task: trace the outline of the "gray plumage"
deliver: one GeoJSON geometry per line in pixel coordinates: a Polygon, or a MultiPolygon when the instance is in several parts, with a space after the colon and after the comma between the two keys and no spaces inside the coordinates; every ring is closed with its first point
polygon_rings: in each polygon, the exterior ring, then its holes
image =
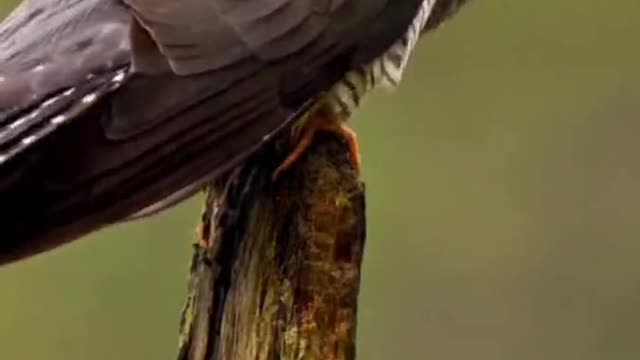
{"type": "MultiPolygon", "coordinates": [[[[419,13],[428,8],[432,15],[425,28],[431,28],[448,14],[452,0],[375,0],[124,0],[26,0],[0,26],[0,216],[3,226],[0,242],[0,264],[53,248],[102,227],[130,217],[169,198],[176,201],[188,196],[207,180],[239,163],[282,127],[301,117],[310,106],[321,100],[353,70],[366,67],[392,52],[407,39],[419,13]]],[[[402,55],[399,70],[405,67],[402,55]]]]}

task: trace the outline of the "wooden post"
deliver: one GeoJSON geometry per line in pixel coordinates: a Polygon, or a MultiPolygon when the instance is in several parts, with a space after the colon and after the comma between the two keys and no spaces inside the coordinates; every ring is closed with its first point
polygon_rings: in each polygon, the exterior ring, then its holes
{"type": "Polygon", "coordinates": [[[254,157],[245,165],[209,187],[202,223],[203,236],[209,245],[197,244],[191,266],[187,304],[183,313],[180,332],[179,360],[313,359],[354,359],[358,295],[360,284],[360,271],[365,239],[365,211],[364,188],[350,162],[346,146],[330,134],[318,134],[315,143],[300,162],[275,183],[269,178],[282,153],[275,144],[254,157]]]}

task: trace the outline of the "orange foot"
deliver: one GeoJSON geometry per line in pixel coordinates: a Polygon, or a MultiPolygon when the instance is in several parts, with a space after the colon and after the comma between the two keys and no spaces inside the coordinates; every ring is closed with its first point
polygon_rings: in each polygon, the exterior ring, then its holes
{"type": "Polygon", "coordinates": [[[357,172],[360,173],[361,163],[361,159],[355,131],[348,127],[344,120],[321,113],[316,113],[308,120],[303,125],[303,131],[296,145],[293,150],[273,173],[272,178],[275,182],[281,174],[291,168],[295,163],[304,153],[312,143],[314,136],[317,131],[330,131],[340,136],[346,141],[350,154],[350,158],[357,172]]]}

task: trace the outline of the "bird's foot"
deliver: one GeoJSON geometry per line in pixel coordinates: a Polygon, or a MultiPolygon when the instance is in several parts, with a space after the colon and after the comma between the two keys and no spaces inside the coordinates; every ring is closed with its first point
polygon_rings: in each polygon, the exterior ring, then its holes
{"type": "Polygon", "coordinates": [[[346,141],[350,155],[350,159],[359,175],[361,167],[361,159],[357,137],[355,131],[348,127],[344,119],[336,116],[332,116],[321,112],[317,112],[309,119],[304,121],[303,127],[300,134],[296,136],[296,144],[293,149],[272,175],[272,180],[276,180],[296,163],[309,147],[312,143],[315,133],[319,131],[328,131],[336,134],[346,141]]]}

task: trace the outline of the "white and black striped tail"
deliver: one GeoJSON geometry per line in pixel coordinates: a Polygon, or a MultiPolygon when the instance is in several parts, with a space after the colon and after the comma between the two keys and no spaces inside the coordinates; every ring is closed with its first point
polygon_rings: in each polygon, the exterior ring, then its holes
{"type": "Polygon", "coordinates": [[[371,90],[378,86],[394,89],[398,86],[408,63],[410,56],[416,45],[422,32],[425,27],[436,4],[437,0],[424,0],[414,20],[403,37],[399,40],[384,54],[368,65],[349,72],[342,81],[335,85],[328,95],[328,104],[335,113],[350,115],[359,105],[363,97],[371,90]]]}

